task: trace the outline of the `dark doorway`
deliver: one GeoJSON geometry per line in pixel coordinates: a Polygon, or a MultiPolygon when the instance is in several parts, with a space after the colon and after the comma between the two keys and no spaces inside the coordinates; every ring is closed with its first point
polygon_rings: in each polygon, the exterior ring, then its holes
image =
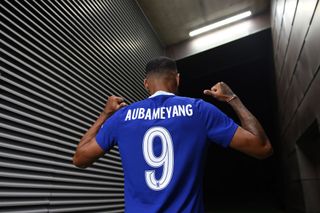
{"type": "Polygon", "coordinates": [[[307,129],[298,140],[294,151],[296,155],[297,161],[297,172],[298,176],[288,183],[287,184],[288,189],[288,193],[287,197],[291,203],[289,211],[316,212],[319,212],[320,208],[320,157],[319,153],[320,147],[320,136],[319,125],[316,119],[307,129]],[[292,189],[292,185],[297,184],[301,191],[301,196],[292,189]]]}
{"type": "Polygon", "coordinates": [[[235,114],[227,104],[216,101],[203,95],[203,90],[209,88],[219,81],[223,81],[227,83],[241,99],[247,107],[260,121],[264,127],[275,149],[275,153],[271,158],[262,161],[251,158],[233,150],[220,148],[214,145],[210,146],[208,151],[204,181],[204,191],[206,212],[276,212],[281,208],[282,202],[281,198],[283,186],[281,182],[282,178],[278,154],[276,124],[276,108],[277,104],[275,95],[274,74],[272,55],[272,45],[270,28],[249,36],[193,56],[177,61],[178,68],[181,75],[180,95],[192,97],[201,98],[215,105],[232,118],[239,123],[235,114]]]}

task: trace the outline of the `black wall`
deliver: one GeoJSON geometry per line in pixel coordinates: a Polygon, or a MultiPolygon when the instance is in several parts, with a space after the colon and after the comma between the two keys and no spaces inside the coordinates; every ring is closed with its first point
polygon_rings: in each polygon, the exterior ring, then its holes
{"type": "Polygon", "coordinates": [[[246,209],[260,211],[260,210],[278,208],[281,203],[281,173],[278,166],[278,147],[276,121],[276,102],[272,54],[271,31],[268,29],[210,50],[178,61],[178,68],[181,75],[180,95],[202,98],[214,104],[235,120],[239,122],[234,112],[227,104],[216,101],[203,95],[203,90],[210,88],[216,83],[220,81],[226,82],[241,99],[247,107],[261,122],[270,138],[272,143],[275,148],[275,155],[267,160],[262,161],[251,158],[230,149],[225,149],[212,145],[208,148],[204,188],[205,202],[207,210],[230,209],[241,211],[241,209],[246,209]],[[261,203],[264,207],[259,206],[261,203]]]}

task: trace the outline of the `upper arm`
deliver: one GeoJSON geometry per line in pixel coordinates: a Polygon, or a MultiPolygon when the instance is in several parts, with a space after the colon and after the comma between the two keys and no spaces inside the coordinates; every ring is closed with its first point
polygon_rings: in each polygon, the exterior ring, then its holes
{"type": "Polygon", "coordinates": [[[256,158],[262,159],[267,157],[272,154],[272,149],[269,141],[266,139],[268,141],[261,141],[258,137],[254,135],[250,132],[246,130],[239,126],[234,135],[229,146],[234,149],[256,158]]]}
{"type": "Polygon", "coordinates": [[[95,137],[90,140],[90,141],[83,145],[77,148],[76,152],[74,156],[73,161],[74,165],[78,166],[79,167],[84,168],[90,165],[94,162],[99,158],[105,154],[105,152],[98,144],[95,137]]]}
{"type": "Polygon", "coordinates": [[[100,157],[104,155],[104,153],[111,149],[113,146],[117,144],[117,130],[118,126],[117,123],[118,119],[117,115],[112,116],[106,120],[97,133],[91,140],[87,142],[82,145],[80,144],[78,147],[74,156],[74,160],[73,161],[76,166],[84,168],[90,165],[100,157]]]}

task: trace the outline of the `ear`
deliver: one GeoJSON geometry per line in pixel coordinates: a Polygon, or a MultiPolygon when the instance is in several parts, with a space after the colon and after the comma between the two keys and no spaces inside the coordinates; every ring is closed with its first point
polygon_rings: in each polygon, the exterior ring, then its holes
{"type": "Polygon", "coordinates": [[[149,91],[149,89],[148,80],[146,79],[144,79],[144,86],[147,91],[149,91]]]}
{"type": "Polygon", "coordinates": [[[176,77],[177,87],[179,86],[180,80],[180,73],[177,73],[176,77]]]}

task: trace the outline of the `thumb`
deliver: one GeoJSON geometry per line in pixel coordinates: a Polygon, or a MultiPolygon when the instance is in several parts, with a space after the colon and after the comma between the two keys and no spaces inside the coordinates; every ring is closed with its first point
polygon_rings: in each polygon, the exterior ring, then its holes
{"type": "Polygon", "coordinates": [[[120,108],[128,105],[124,102],[123,102],[121,103],[120,104],[120,108]]]}
{"type": "Polygon", "coordinates": [[[209,90],[205,90],[202,92],[206,95],[213,96],[214,95],[213,91],[209,90]]]}

